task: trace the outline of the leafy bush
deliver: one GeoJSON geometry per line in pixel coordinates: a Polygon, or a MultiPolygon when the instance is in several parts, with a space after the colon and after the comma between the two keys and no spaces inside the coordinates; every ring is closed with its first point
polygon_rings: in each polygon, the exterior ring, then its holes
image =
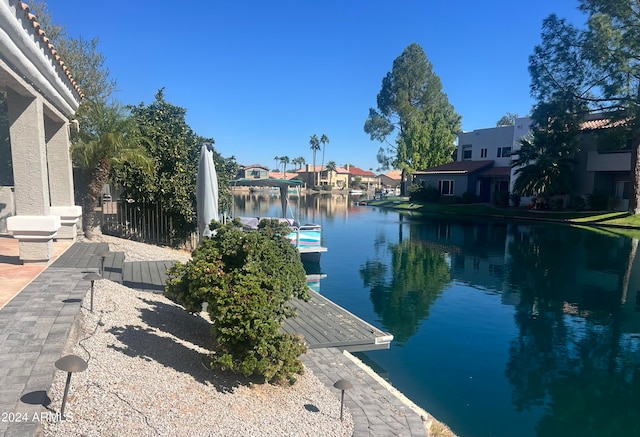
{"type": "Polygon", "coordinates": [[[586,202],[584,197],[580,195],[576,195],[571,197],[571,208],[575,210],[584,210],[586,207],[586,202]]]}
{"type": "Polygon", "coordinates": [[[465,192],[464,192],[461,197],[461,202],[465,204],[470,204],[474,202],[475,200],[475,195],[471,192],[467,192],[469,191],[465,192]]]}
{"type": "Polygon", "coordinates": [[[441,204],[445,205],[458,204],[461,202],[461,198],[458,196],[441,196],[439,202],[441,204]]]}
{"type": "Polygon", "coordinates": [[[409,189],[410,196],[410,200],[413,201],[428,203],[439,203],[441,195],[437,188],[430,186],[425,186],[422,184],[413,184],[409,189]]]}
{"type": "Polygon", "coordinates": [[[564,199],[559,197],[558,198],[552,199],[551,204],[552,209],[556,211],[562,210],[564,207],[564,199]]]}
{"type": "Polygon", "coordinates": [[[509,197],[514,207],[519,207],[521,202],[521,197],[520,195],[516,193],[512,193],[509,197]]]}
{"type": "Polygon", "coordinates": [[[496,190],[493,194],[493,203],[498,206],[503,207],[507,207],[509,204],[509,192],[506,190],[496,190]]]}
{"type": "Polygon", "coordinates": [[[305,272],[297,250],[284,235],[290,232],[289,227],[274,220],[263,220],[256,231],[243,230],[238,220],[224,225],[215,223],[211,225],[215,235],[202,241],[192,254],[192,260],[186,263],[178,263],[168,271],[166,295],[174,299],[190,312],[199,312],[204,302],[208,303],[207,310],[213,324],[213,333],[217,347],[212,360],[213,367],[242,373],[246,376],[259,376],[266,382],[295,382],[294,375],[303,373],[303,367],[298,357],[306,351],[306,347],[298,337],[282,332],[283,321],[295,313],[286,303],[293,297],[308,299],[305,272]]]}
{"type": "Polygon", "coordinates": [[[587,202],[591,210],[598,211],[606,210],[608,205],[608,196],[600,191],[595,191],[587,196],[587,202]]]}

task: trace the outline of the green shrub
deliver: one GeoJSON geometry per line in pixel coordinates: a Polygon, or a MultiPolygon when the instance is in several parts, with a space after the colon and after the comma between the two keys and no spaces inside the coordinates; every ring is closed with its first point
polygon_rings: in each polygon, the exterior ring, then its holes
{"type": "Polygon", "coordinates": [[[506,190],[495,190],[492,197],[493,202],[496,206],[505,207],[509,206],[509,192],[506,190]]]}
{"type": "Polygon", "coordinates": [[[600,191],[595,191],[587,196],[587,202],[591,210],[598,211],[606,210],[608,205],[608,196],[600,191]]]}
{"type": "Polygon", "coordinates": [[[573,195],[571,199],[571,208],[575,210],[584,210],[586,207],[586,202],[583,196],[579,195],[573,195]]]}
{"type": "Polygon", "coordinates": [[[474,202],[475,200],[475,195],[471,192],[467,192],[469,191],[465,192],[464,192],[461,197],[461,202],[465,204],[470,204],[474,202]]]}
{"type": "Polygon", "coordinates": [[[562,198],[556,198],[551,200],[551,208],[556,211],[559,211],[563,209],[564,207],[564,199],[562,198]]]}
{"type": "Polygon", "coordinates": [[[509,197],[514,207],[519,207],[521,202],[521,197],[520,195],[516,193],[513,193],[509,195],[509,197]]]}
{"type": "Polygon", "coordinates": [[[439,203],[445,205],[458,204],[461,202],[461,198],[458,196],[440,196],[440,198],[439,203]]]}
{"type": "Polygon", "coordinates": [[[208,303],[207,310],[212,321],[216,348],[212,361],[212,367],[262,378],[267,382],[295,382],[294,374],[302,374],[303,368],[299,356],[306,352],[306,347],[299,338],[281,331],[286,318],[294,315],[294,311],[286,304],[293,296],[308,299],[305,271],[296,248],[283,236],[289,233],[289,228],[275,220],[263,220],[256,231],[243,230],[238,220],[224,225],[214,223],[215,236],[204,239],[192,253],[192,260],[186,263],[178,263],[168,271],[166,295],[180,303],[188,312],[199,312],[204,302],[208,303]]]}
{"type": "Polygon", "coordinates": [[[411,201],[421,202],[426,203],[439,203],[441,195],[437,188],[430,186],[425,186],[422,184],[413,184],[409,189],[410,197],[409,195],[411,201]]]}

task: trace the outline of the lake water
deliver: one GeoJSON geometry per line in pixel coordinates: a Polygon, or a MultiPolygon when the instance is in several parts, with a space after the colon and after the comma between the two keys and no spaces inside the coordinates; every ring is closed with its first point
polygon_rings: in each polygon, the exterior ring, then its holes
{"type": "MultiPolygon", "coordinates": [[[[356,205],[346,196],[320,196],[292,197],[291,213],[302,222],[314,222],[323,225],[323,245],[329,248],[319,265],[326,276],[319,284],[321,293],[360,317],[396,336],[390,349],[358,354],[376,371],[415,402],[462,436],[547,437],[640,436],[640,254],[636,255],[637,241],[607,233],[558,225],[464,219],[438,216],[414,217],[374,207],[356,205]]],[[[268,193],[236,195],[235,215],[276,216],[281,214],[280,199],[268,193]]]]}

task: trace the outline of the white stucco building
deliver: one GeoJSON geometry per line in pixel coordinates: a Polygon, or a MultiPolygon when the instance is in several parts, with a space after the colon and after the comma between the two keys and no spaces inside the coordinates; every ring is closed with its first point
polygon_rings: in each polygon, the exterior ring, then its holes
{"type": "Polygon", "coordinates": [[[69,133],[70,118],[74,116],[82,97],[81,93],[70,72],[49,40],[35,17],[23,2],[14,0],[0,0],[0,91],[6,95],[8,114],[11,160],[6,156],[1,157],[13,172],[12,185],[5,184],[0,191],[0,232],[10,233],[19,240],[20,258],[25,263],[48,263],[53,255],[53,239],[76,239],[77,224],[81,215],[81,207],[74,204],[74,195],[69,133]]]}

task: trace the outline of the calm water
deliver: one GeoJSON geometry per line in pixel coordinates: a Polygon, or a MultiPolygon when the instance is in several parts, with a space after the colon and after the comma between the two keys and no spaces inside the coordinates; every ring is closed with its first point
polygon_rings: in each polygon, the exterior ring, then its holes
{"type": "MultiPolygon", "coordinates": [[[[356,206],[346,197],[323,198],[312,196],[293,201],[292,213],[303,221],[323,224],[324,245],[330,249],[322,257],[321,270],[328,276],[320,282],[320,292],[355,314],[396,336],[391,349],[366,353],[361,358],[419,405],[447,424],[460,436],[498,436],[619,437],[640,435],[640,254],[634,254],[637,242],[610,234],[561,226],[435,217],[419,218],[371,207],[356,206]]],[[[236,197],[236,213],[261,216],[281,215],[280,198],[253,194],[236,197]]]]}

